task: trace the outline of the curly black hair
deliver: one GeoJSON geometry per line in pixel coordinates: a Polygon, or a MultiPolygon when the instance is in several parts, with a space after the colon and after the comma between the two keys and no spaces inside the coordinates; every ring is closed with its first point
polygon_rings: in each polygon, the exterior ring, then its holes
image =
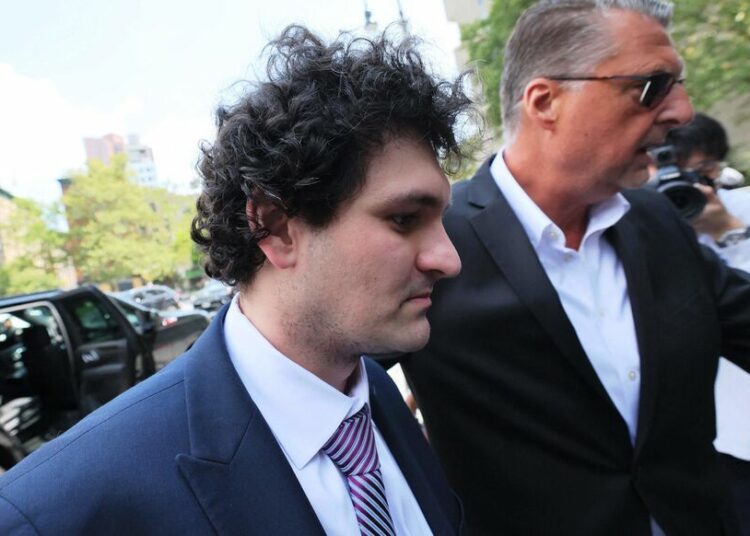
{"type": "Polygon", "coordinates": [[[335,217],[338,206],[361,190],[370,157],[394,135],[410,135],[427,142],[439,159],[457,165],[464,156],[456,135],[459,120],[473,109],[463,89],[463,75],[450,83],[431,76],[417,50],[419,42],[413,38],[391,41],[385,32],[374,40],[343,33],[329,45],[301,25],[291,25],[268,45],[267,81],[257,82],[234,106],[217,108],[218,135],[213,145],[203,144],[198,167],[203,183],[191,229],[191,237],[206,255],[205,273],[230,285],[250,283],[265,259],[257,244],[269,231],[249,223],[246,214],[246,200],[272,202],[291,217],[302,217],[310,226],[323,227],[335,217]]]}

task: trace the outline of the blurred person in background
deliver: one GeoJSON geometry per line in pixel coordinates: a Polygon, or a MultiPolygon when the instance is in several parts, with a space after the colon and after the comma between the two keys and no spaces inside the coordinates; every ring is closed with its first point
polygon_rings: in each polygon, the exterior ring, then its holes
{"type": "Polygon", "coordinates": [[[670,131],[665,142],[674,147],[679,168],[689,171],[693,171],[713,181],[713,187],[703,184],[695,185],[706,196],[707,204],[703,211],[689,222],[699,235],[701,242],[711,247],[732,266],[748,270],[750,265],[750,235],[747,231],[750,220],[750,192],[735,188],[742,183],[742,175],[724,162],[730,149],[726,132],[718,121],[704,114],[698,113],[691,122],[684,126],[670,131]]]}
{"type": "Polygon", "coordinates": [[[266,80],[256,83],[235,105],[218,110],[218,133],[213,145],[204,146],[199,168],[204,180],[191,235],[207,256],[207,275],[241,289],[186,354],[25,459],[0,479],[0,534],[79,535],[211,534],[234,535],[453,535],[461,531],[461,509],[422,433],[386,373],[362,354],[417,350],[426,343],[430,330],[426,315],[434,282],[457,274],[461,264],[441,222],[451,190],[438,158],[461,155],[453,127],[470,105],[460,82],[444,82],[430,76],[412,40],[356,39],[344,34],[328,45],[301,26],[291,26],[271,46],[266,80]]]}
{"type": "MultiPolygon", "coordinates": [[[[690,221],[701,242],[711,247],[731,266],[750,272],[750,192],[742,189],[726,189],[726,176],[735,179],[737,172],[732,173],[725,163],[729,148],[726,131],[718,121],[704,114],[696,114],[693,120],[686,125],[668,132],[666,142],[674,147],[678,165],[682,169],[694,171],[714,181],[714,187],[702,184],[696,185],[707,198],[706,207],[697,217],[690,221]]],[[[727,472],[740,519],[743,536],[750,536],[750,374],[723,357],[720,361],[715,387],[717,436],[714,443],[727,472]]],[[[729,185],[736,186],[736,181],[732,180],[729,185]]]]}

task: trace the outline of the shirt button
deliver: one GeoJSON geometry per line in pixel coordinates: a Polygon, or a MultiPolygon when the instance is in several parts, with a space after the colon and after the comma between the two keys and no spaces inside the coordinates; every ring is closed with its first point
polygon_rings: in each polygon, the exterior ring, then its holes
{"type": "Polygon", "coordinates": [[[565,254],[564,252],[563,258],[565,262],[570,262],[573,258],[573,257],[572,253],[568,252],[566,252],[565,254]]]}
{"type": "Polygon", "coordinates": [[[637,371],[633,370],[632,370],[628,372],[628,379],[631,381],[636,381],[638,377],[638,375],[637,371]]]}
{"type": "Polygon", "coordinates": [[[547,237],[551,240],[557,240],[558,236],[558,233],[554,230],[549,230],[547,233],[547,237]]]}

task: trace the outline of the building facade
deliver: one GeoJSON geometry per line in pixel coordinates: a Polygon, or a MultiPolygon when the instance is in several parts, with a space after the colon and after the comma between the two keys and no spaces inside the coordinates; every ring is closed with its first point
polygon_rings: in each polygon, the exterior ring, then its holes
{"type": "Polygon", "coordinates": [[[128,165],[133,172],[135,181],[140,185],[152,187],[158,185],[158,181],[152,148],[140,142],[139,135],[133,134],[128,136],[127,142],[118,134],[111,133],[99,138],[84,138],[84,146],[87,160],[96,159],[108,165],[115,154],[126,154],[128,161],[128,165]]]}
{"type": "Polygon", "coordinates": [[[87,160],[95,159],[109,165],[111,157],[117,154],[125,153],[125,143],[122,137],[117,134],[111,133],[98,138],[84,138],[84,146],[87,160]]]}
{"type": "Polygon", "coordinates": [[[138,135],[132,134],[128,136],[128,141],[126,146],[126,150],[129,166],[135,172],[137,182],[144,186],[157,186],[157,177],[152,148],[141,143],[138,135]]]}

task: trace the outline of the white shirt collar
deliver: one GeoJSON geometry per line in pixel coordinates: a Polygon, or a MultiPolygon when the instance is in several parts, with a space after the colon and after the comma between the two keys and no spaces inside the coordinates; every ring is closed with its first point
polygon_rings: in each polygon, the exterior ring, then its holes
{"type": "Polygon", "coordinates": [[[339,391],[278,351],[243,314],[239,307],[237,294],[232,302],[225,318],[224,334],[230,358],[242,381],[284,451],[298,469],[304,467],[319,451],[345,418],[352,416],[369,401],[369,392],[367,374],[361,357],[348,395],[339,391]]]}
{"type": "MultiPolygon", "coordinates": [[[[518,183],[509,170],[503,156],[504,149],[500,150],[492,162],[490,172],[498,187],[518,218],[528,236],[533,247],[538,250],[544,239],[549,236],[558,236],[561,241],[563,234],[561,230],[535,203],[518,183]]],[[[582,242],[586,241],[590,236],[598,235],[618,222],[630,210],[630,204],[622,194],[618,194],[591,207],[589,214],[589,221],[582,242]]]]}

